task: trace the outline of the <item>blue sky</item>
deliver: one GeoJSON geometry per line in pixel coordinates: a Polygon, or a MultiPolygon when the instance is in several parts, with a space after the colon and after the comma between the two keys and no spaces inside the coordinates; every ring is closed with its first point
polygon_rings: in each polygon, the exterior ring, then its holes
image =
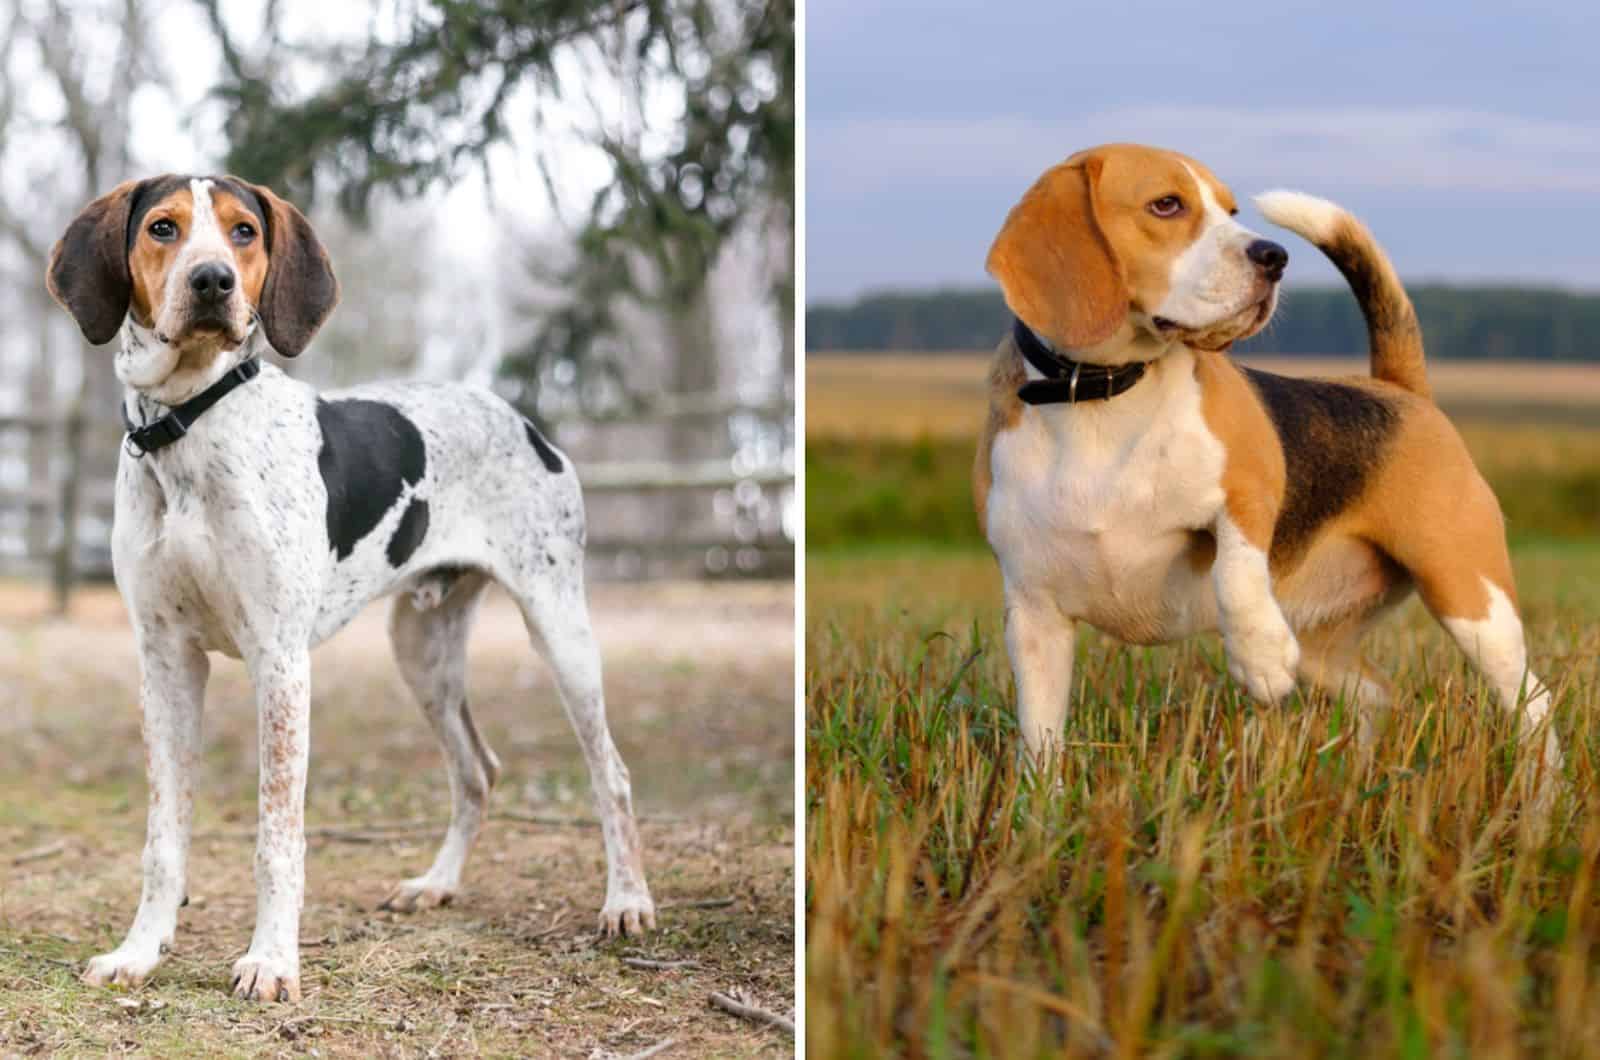
{"type": "MultiPolygon", "coordinates": [[[[1060,0],[809,0],[806,6],[806,298],[808,303],[850,297],[868,290],[984,285],[984,254],[1007,209],[1043,169],[1080,148],[1118,139],[1176,148],[1204,160],[1242,199],[1271,187],[1295,187],[1339,201],[1366,219],[1408,280],[1507,281],[1600,290],[1600,62],[1592,45],[1598,24],[1591,4],[1532,1],[1515,5],[1464,3],[1073,3],[1060,0]]],[[[1283,234],[1291,252],[1290,283],[1333,283],[1338,277],[1309,246],[1283,234]]],[[[1246,223],[1270,230],[1247,202],[1246,223]]]]}

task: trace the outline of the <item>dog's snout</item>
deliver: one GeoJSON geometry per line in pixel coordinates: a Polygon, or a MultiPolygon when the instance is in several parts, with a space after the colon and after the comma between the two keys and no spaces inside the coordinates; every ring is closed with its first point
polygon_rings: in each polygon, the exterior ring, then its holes
{"type": "Polygon", "coordinates": [[[194,295],[202,302],[219,302],[227,298],[235,288],[236,276],[232,268],[222,263],[210,262],[197,265],[189,274],[189,284],[194,295]]]}
{"type": "Polygon", "coordinates": [[[1276,243],[1263,239],[1257,239],[1249,244],[1245,252],[1250,261],[1260,267],[1270,280],[1276,281],[1281,277],[1288,261],[1287,249],[1276,243]]]}

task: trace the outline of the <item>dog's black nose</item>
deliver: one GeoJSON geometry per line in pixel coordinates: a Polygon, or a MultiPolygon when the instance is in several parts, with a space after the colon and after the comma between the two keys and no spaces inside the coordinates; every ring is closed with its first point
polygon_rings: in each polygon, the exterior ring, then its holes
{"type": "Polygon", "coordinates": [[[214,262],[197,265],[189,274],[189,283],[194,294],[201,302],[221,302],[235,289],[236,277],[232,268],[225,264],[214,262]]]}
{"type": "Polygon", "coordinates": [[[1281,278],[1288,260],[1287,251],[1280,245],[1264,239],[1259,239],[1252,242],[1246,249],[1246,256],[1263,270],[1269,279],[1275,281],[1281,278]]]}

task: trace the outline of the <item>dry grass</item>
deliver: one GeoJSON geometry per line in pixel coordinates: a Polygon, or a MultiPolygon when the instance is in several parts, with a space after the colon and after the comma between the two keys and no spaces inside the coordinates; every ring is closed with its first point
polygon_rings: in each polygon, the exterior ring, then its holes
{"type": "Polygon", "coordinates": [[[593,931],[604,888],[604,851],[589,809],[587,775],[546,669],[529,648],[519,619],[503,597],[488,600],[471,648],[474,714],[507,767],[460,897],[452,907],[411,916],[373,912],[394,880],[427,868],[449,809],[441,757],[390,661],[381,612],[370,612],[316,653],[307,899],[302,925],[303,1003],[255,1007],[228,998],[228,967],[247,945],[254,913],[251,859],[255,793],[254,715],[242,667],[218,660],[213,669],[189,891],[174,953],[148,984],[132,994],[81,987],[75,977],[87,957],[115,945],[137,902],[144,799],[132,639],[113,593],[85,593],[69,622],[44,618],[45,595],[34,587],[0,587],[0,1055],[141,1051],[156,1055],[630,1055],[672,1038],[665,1056],[789,1054],[790,1036],[708,1007],[710,992],[736,993],[784,1015],[793,1009],[793,863],[792,590],[786,586],[599,586],[594,593],[613,730],[630,767],[661,930],[641,941],[599,941],[593,931]],[[651,970],[623,963],[632,954],[694,966],[651,970]]]}
{"type": "Polygon", "coordinates": [[[1229,685],[1214,637],[1166,649],[1128,649],[1091,633],[1080,638],[1065,752],[1044,777],[1019,770],[995,565],[988,555],[902,549],[809,557],[807,651],[807,1010],[810,1051],[817,1056],[1600,1056],[1600,794],[1595,735],[1600,706],[1600,549],[1550,543],[1516,555],[1536,668],[1557,685],[1555,724],[1567,750],[1566,785],[1550,824],[1538,829],[1518,793],[1516,732],[1426,616],[1413,607],[1372,638],[1368,653],[1404,690],[1372,762],[1360,764],[1346,740],[1352,719],[1340,703],[1309,695],[1278,709],[1254,708],[1229,685]]]}
{"type": "MultiPolygon", "coordinates": [[[[807,433],[810,438],[897,438],[974,436],[981,426],[987,407],[985,380],[989,354],[828,354],[809,354],[806,361],[807,433]]],[[[1519,362],[1435,362],[1429,364],[1430,379],[1440,404],[1457,417],[1507,419],[1513,412],[1520,418],[1596,427],[1594,409],[1600,406],[1600,366],[1519,362]]],[[[1253,358],[1240,359],[1253,367],[1289,375],[1364,375],[1368,370],[1364,358],[1253,358]]]]}

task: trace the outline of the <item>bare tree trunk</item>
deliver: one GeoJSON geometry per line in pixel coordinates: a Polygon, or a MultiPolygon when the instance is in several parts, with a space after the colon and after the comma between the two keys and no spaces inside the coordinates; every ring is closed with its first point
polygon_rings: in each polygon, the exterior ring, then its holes
{"type": "MultiPolygon", "coordinates": [[[[49,327],[41,327],[37,355],[26,366],[25,409],[35,414],[46,414],[53,408],[57,359],[53,354],[49,327]]],[[[53,458],[60,442],[50,431],[26,431],[24,435],[27,489],[41,498],[55,496],[49,489],[53,476],[53,458]]],[[[26,554],[31,558],[46,555],[57,519],[52,504],[34,503],[31,495],[26,508],[25,535],[26,554]]],[[[43,311],[36,309],[33,315],[35,321],[43,321],[43,311]]]]}
{"type": "MultiPolygon", "coordinates": [[[[720,376],[710,288],[703,285],[693,300],[667,322],[672,362],[668,373],[672,392],[678,394],[711,392],[717,388],[720,376]]],[[[667,453],[675,462],[695,462],[725,455],[725,446],[719,436],[722,423],[698,418],[682,418],[667,424],[667,453]]],[[[710,508],[707,498],[698,492],[675,494],[670,504],[667,528],[668,535],[682,538],[695,536],[709,516],[710,508]]]]}

